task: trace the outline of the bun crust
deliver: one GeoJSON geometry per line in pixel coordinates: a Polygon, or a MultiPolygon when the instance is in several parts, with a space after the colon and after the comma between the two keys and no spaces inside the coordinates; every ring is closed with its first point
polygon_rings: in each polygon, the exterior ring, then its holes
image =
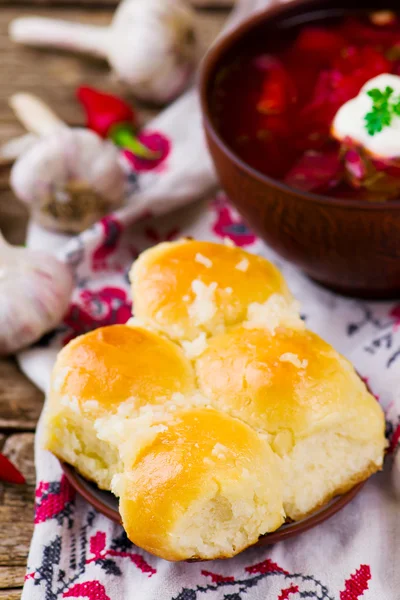
{"type": "Polygon", "coordinates": [[[123,441],[119,436],[123,424],[127,417],[136,418],[141,410],[153,405],[162,405],[178,395],[190,394],[195,388],[194,373],[191,364],[180,348],[167,339],[142,328],[123,325],[100,328],[76,338],[60,351],[53,372],[45,428],[45,447],[61,459],[73,465],[86,477],[95,481],[102,489],[110,489],[112,478],[122,469],[121,456],[123,441]],[[104,419],[113,419],[114,429],[106,425],[102,427],[104,419]]]}
{"type": "Polygon", "coordinates": [[[279,464],[268,444],[253,430],[243,423],[220,412],[208,409],[195,409],[182,414],[160,431],[152,442],[138,455],[134,464],[120,477],[120,509],[126,531],[133,542],[145,549],[171,560],[202,556],[217,558],[223,553],[227,557],[256,542],[263,532],[276,529],[283,523],[284,515],[282,508],[282,486],[279,481],[279,464]],[[216,522],[220,525],[219,531],[215,531],[216,522]]]}
{"type": "Polygon", "coordinates": [[[200,390],[221,410],[229,412],[257,429],[276,435],[285,430],[292,432],[293,442],[308,435],[331,428],[336,424],[346,429],[346,434],[356,439],[367,440],[382,431],[383,415],[378,403],[373,399],[349,362],[316,334],[306,330],[290,330],[281,326],[274,334],[260,328],[248,328],[240,326],[229,332],[213,338],[209,341],[208,347],[197,360],[196,369],[200,390]]]}
{"type": "Polygon", "coordinates": [[[251,303],[263,303],[274,294],[280,294],[288,300],[293,299],[284,279],[276,267],[261,257],[245,252],[239,248],[206,242],[184,240],[179,242],[161,244],[142,253],[134,264],[131,272],[132,288],[136,317],[175,340],[192,340],[204,332],[209,336],[242,321],[246,318],[248,308],[251,303]]]}
{"type": "Polygon", "coordinates": [[[260,535],[277,529],[286,518],[299,520],[381,468],[386,445],[383,412],[347,360],[315,334],[307,330],[281,273],[267,261],[236,248],[206,242],[184,241],[161,244],[143,253],[131,270],[135,317],[127,324],[101,328],[73,340],[60,352],[54,369],[45,423],[45,447],[104,489],[112,490],[120,499],[120,511],[129,539],[145,549],[168,560],[229,558],[255,542],[260,535]]]}
{"type": "Polygon", "coordinates": [[[199,388],[206,397],[210,398],[214,407],[241,419],[254,428],[267,434],[272,448],[280,458],[284,482],[283,495],[285,513],[293,520],[300,520],[314,511],[339,493],[343,493],[373,473],[382,462],[382,456],[385,445],[383,412],[378,403],[371,395],[349,362],[318,336],[310,331],[280,327],[273,334],[261,328],[248,328],[240,326],[229,332],[211,339],[207,348],[196,363],[199,388]]]}
{"type": "Polygon", "coordinates": [[[191,364],[179,347],[167,339],[141,327],[132,327],[125,325],[115,325],[97,329],[73,340],[59,354],[52,382],[52,389],[58,395],[76,399],[84,413],[96,417],[104,412],[114,413],[124,401],[132,399],[137,409],[148,404],[158,403],[162,398],[168,398],[175,393],[187,393],[194,389],[195,383],[191,364]]]}

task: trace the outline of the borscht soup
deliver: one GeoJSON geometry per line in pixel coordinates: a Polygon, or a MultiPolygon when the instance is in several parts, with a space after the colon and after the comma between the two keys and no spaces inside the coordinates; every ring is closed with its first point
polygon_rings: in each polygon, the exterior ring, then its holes
{"type": "Polygon", "coordinates": [[[307,20],[280,23],[274,30],[253,34],[216,74],[211,94],[211,104],[214,123],[222,138],[235,154],[256,170],[300,190],[342,198],[352,198],[375,202],[400,198],[400,17],[393,12],[384,10],[366,13],[326,13],[322,19],[317,12],[307,20]]]}

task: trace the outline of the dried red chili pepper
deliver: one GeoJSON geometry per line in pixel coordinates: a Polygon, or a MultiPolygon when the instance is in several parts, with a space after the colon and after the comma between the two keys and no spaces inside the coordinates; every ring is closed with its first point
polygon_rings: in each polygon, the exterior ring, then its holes
{"type": "Polygon", "coordinates": [[[0,453],[0,481],[4,481],[9,483],[22,484],[26,483],[24,476],[20,472],[4,455],[0,453]]]}
{"type": "Polygon", "coordinates": [[[137,157],[149,160],[154,160],[158,158],[158,154],[148,148],[138,140],[136,135],[137,123],[137,116],[132,107],[118,97],[102,92],[87,86],[83,86],[77,89],[77,98],[83,106],[87,119],[87,127],[98,133],[101,137],[110,139],[118,146],[124,149],[129,150],[137,157]]]}

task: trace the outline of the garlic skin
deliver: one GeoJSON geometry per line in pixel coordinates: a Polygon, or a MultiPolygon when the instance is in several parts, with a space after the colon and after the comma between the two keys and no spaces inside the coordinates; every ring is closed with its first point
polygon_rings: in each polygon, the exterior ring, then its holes
{"type": "Polygon", "coordinates": [[[94,55],[107,59],[119,79],[129,86],[135,96],[143,100],[158,103],[165,103],[170,101],[186,88],[191,77],[195,64],[196,48],[194,30],[194,12],[184,0],[124,0],[119,6],[109,27],[99,27],[37,17],[22,17],[10,22],[9,33],[12,40],[18,43],[35,46],[60,48],[94,55]]]}
{"type": "Polygon", "coordinates": [[[64,122],[39,98],[31,94],[22,92],[12,95],[9,100],[9,104],[18,119],[27,131],[39,136],[47,135],[61,129],[67,128],[67,124],[64,122]]]}
{"type": "Polygon", "coordinates": [[[122,81],[129,85],[138,98],[159,103],[167,103],[179,94],[185,87],[192,72],[195,59],[194,26],[193,11],[181,0],[124,0],[116,11],[109,34],[108,49],[108,59],[113,69],[122,81]]]}
{"type": "Polygon", "coordinates": [[[39,139],[36,135],[32,133],[28,133],[12,139],[0,146],[0,164],[12,164],[21,154],[29,149],[39,139]]]}
{"type": "Polygon", "coordinates": [[[35,342],[45,333],[58,325],[67,310],[73,287],[73,278],[69,269],[66,265],[47,253],[9,245],[0,234],[0,355],[4,356],[15,352],[35,342]]]}
{"type": "Polygon", "coordinates": [[[86,129],[71,129],[64,127],[40,139],[17,159],[11,171],[10,184],[17,197],[29,206],[35,220],[45,227],[62,232],[79,232],[87,228],[109,212],[122,204],[125,188],[125,175],[119,160],[119,150],[110,142],[104,141],[95,133],[86,129]]]}

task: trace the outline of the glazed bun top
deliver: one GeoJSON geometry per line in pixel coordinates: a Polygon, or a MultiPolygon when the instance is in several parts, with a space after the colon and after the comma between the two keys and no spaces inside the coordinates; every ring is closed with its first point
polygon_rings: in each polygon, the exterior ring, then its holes
{"type": "Polygon", "coordinates": [[[230,556],[244,548],[263,531],[274,530],[282,524],[284,517],[282,506],[282,483],[277,459],[267,442],[252,429],[242,422],[218,411],[203,408],[181,411],[173,420],[161,426],[152,441],[146,445],[118,480],[117,490],[120,496],[120,510],[128,536],[143,548],[170,560],[178,560],[193,556],[221,557],[221,552],[226,556],[230,556]]]}
{"type": "Polygon", "coordinates": [[[297,439],[339,426],[347,435],[360,439],[367,439],[382,434],[382,410],[368,391],[350,363],[317,335],[305,329],[290,329],[280,326],[273,332],[257,327],[239,326],[233,330],[209,340],[208,346],[197,360],[196,367],[199,387],[202,393],[212,400],[213,405],[241,419],[255,428],[269,433],[275,450],[280,454],[289,450],[295,444],[297,439]]]}
{"type": "Polygon", "coordinates": [[[191,392],[195,385],[194,373],[189,361],[180,348],[166,338],[140,327],[121,325],[115,325],[97,329],[74,339],[59,353],[53,373],[50,398],[56,405],[61,401],[72,404],[76,403],[84,415],[97,418],[105,413],[115,413],[124,403],[128,402],[132,413],[146,405],[160,403],[176,394],[186,394],[191,392]]]}
{"type": "Polygon", "coordinates": [[[271,263],[263,258],[246,252],[238,248],[209,242],[181,240],[177,242],[160,244],[142,253],[131,269],[132,290],[136,317],[151,327],[164,333],[174,340],[193,340],[201,334],[212,335],[244,320],[252,303],[263,304],[274,294],[279,294],[289,301],[293,300],[285,281],[278,269],[271,263]]]}

